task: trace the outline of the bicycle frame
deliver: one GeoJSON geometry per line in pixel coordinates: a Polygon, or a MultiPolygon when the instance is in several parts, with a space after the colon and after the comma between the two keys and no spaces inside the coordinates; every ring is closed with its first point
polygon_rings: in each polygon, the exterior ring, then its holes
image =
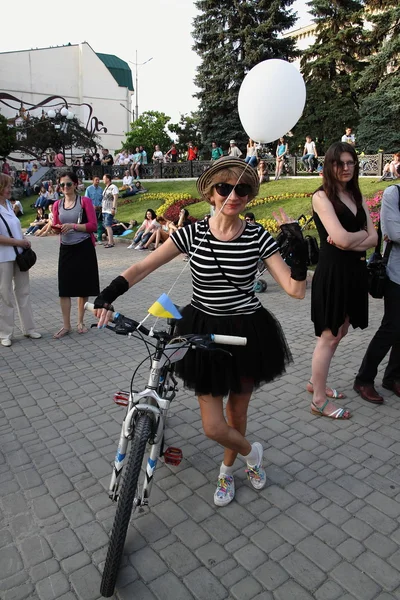
{"type": "Polygon", "coordinates": [[[187,350],[183,344],[167,344],[164,338],[157,339],[155,354],[152,361],[147,387],[141,392],[130,392],[127,410],[122,426],[112,474],[108,492],[110,498],[115,502],[118,498],[118,488],[129,443],[133,436],[136,419],[141,414],[148,413],[152,417],[154,424],[151,435],[151,447],[147,462],[145,477],[140,495],[135,498],[136,505],[148,505],[154,474],[158,459],[161,455],[161,447],[163,443],[167,416],[170,404],[174,397],[177,383],[173,376],[173,365],[187,350]],[[171,352],[174,357],[168,356],[171,352]],[[161,389],[161,395],[157,392],[161,389]]]}

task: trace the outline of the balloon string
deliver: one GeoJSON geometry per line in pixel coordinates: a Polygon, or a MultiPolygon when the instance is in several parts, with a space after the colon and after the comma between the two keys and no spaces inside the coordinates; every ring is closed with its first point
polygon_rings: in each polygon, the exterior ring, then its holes
{"type": "MultiPolygon", "coordinates": [[[[209,230],[206,230],[197,247],[191,256],[188,255],[188,260],[178,275],[168,291],[167,294],[169,297],[174,288],[183,274],[190,264],[191,261],[204,241],[209,230]]],[[[218,213],[213,216],[217,217],[220,215],[223,209],[242,178],[244,174],[249,167],[252,168],[249,163],[245,163],[246,165],[244,169],[238,178],[232,190],[223,203],[218,213]]],[[[155,328],[160,317],[156,317],[156,320],[154,324],[153,329],[155,328]]]]}

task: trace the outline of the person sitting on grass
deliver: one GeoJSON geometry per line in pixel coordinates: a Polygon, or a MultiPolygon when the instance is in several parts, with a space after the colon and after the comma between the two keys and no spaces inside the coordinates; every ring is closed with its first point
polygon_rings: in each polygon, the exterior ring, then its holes
{"type": "Polygon", "coordinates": [[[37,216],[34,222],[30,223],[29,227],[25,233],[25,235],[34,235],[34,233],[46,225],[48,221],[48,215],[44,213],[44,209],[42,207],[38,207],[37,212],[37,216]]]}
{"type": "Polygon", "coordinates": [[[151,236],[155,229],[159,227],[156,218],[156,214],[153,209],[148,208],[145,214],[145,218],[142,224],[139,228],[133,241],[128,247],[128,249],[144,250],[144,246],[151,236]]]}
{"type": "Polygon", "coordinates": [[[126,170],[124,173],[123,182],[122,180],[122,185],[120,188],[120,192],[124,191],[128,189],[132,186],[133,179],[132,175],[129,174],[129,170],[126,170]]]}
{"type": "Polygon", "coordinates": [[[23,207],[20,201],[14,199],[12,197],[10,201],[15,215],[19,218],[21,218],[23,215],[23,207]]]}
{"type": "Polygon", "coordinates": [[[257,172],[259,179],[259,183],[261,184],[265,182],[269,182],[269,176],[267,166],[264,160],[260,160],[257,167],[257,172]]]}
{"type": "Polygon", "coordinates": [[[52,227],[53,223],[53,213],[52,209],[53,207],[51,203],[49,206],[49,211],[47,223],[40,229],[34,232],[34,235],[38,237],[42,237],[51,235],[55,235],[55,232],[52,227]]]}
{"type": "Polygon", "coordinates": [[[48,198],[49,195],[47,190],[43,184],[40,189],[39,197],[37,199],[34,206],[36,208],[42,207],[40,208],[46,209],[49,203],[48,198]]]}
{"type": "Polygon", "coordinates": [[[157,221],[160,226],[153,232],[149,239],[144,245],[144,249],[148,249],[151,251],[157,249],[159,245],[168,239],[172,232],[177,230],[177,228],[172,221],[168,221],[162,216],[158,216],[157,221]],[[150,248],[150,244],[154,243],[154,248],[150,248]]]}
{"type": "Polygon", "coordinates": [[[137,221],[133,219],[128,222],[117,222],[117,221],[112,225],[113,235],[116,236],[121,236],[126,231],[131,230],[138,225],[137,221]]]}
{"type": "Polygon", "coordinates": [[[138,181],[134,182],[132,182],[132,185],[128,186],[128,187],[120,197],[125,198],[133,196],[139,193],[143,193],[147,192],[147,189],[143,188],[142,184],[138,181]]]}
{"type": "Polygon", "coordinates": [[[50,181],[48,185],[47,191],[48,195],[47,197],[48,203],[49,206],[59,199],[59,194],[56,190],[51,181],[50,181]]]}

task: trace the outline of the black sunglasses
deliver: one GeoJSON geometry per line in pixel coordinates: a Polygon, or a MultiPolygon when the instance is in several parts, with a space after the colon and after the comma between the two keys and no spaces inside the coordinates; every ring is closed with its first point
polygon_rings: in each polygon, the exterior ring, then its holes
{"type": "Polygon", "coordinates": [[[237,184],[236,186],[228,183],[218,183],[214,185],[214,187],[219,195],[223,197],[228,197],[234,189],[238,197],[244,197],[248,195],[252,192],[252,187],[250,184],[242,183],[237,184]]]}
{"type": "Polygon", "coordinates": [[[61,183],[59,184],[62,189],[65,187],[70,188],[73,186],[73,182],[68,182],[64,183],[61,183]]]}

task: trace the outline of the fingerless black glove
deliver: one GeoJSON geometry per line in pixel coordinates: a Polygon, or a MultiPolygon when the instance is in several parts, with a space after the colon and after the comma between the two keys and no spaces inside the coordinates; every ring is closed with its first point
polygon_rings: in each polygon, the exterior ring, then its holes
{"type": "Polygon", "coordinates": [[[100,309],[105,308],[109,310],[113,310],[111,305],[117,298],[125,293],[129,289],[129,285],[127,280],[123,276],[119,276],[113,280],[110,285],[105,288],[94,301],[94,309],[100,309]]]}
{"type": "Polygon", "coordinates": [[[292,223],[285,223],[280,226],[287,245],[285,255],[290,256],[291,278],[298,281],[305,281],[307,274],[307,245],[305,241],[300,226],[296,221],[292,223]]]}

